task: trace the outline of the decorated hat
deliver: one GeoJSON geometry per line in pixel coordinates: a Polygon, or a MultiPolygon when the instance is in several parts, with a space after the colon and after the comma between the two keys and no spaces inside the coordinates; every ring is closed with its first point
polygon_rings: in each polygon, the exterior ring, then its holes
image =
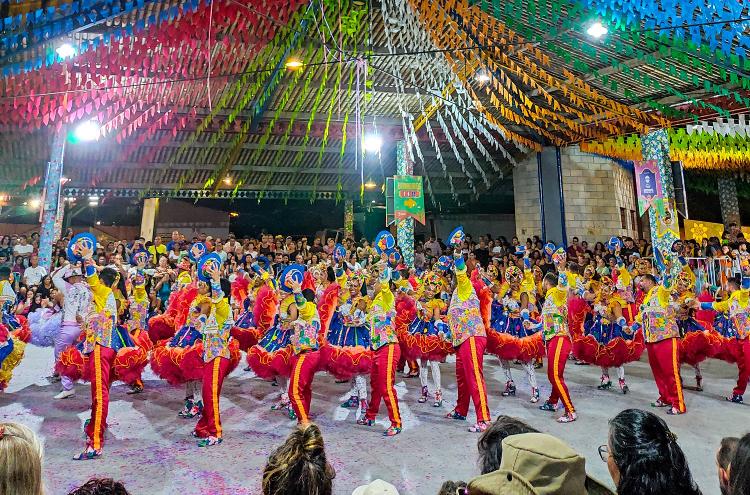
{"type": "Polygon", "coordinates": [[[285,292],[292,293],[292,288],[287,285],[287,280],[293,280],[298,283],[302,284],[304,277],[304,273],[306,269],[304,265],[298,264],[292,264],[284,268],[279,278],[280,285],[281,289],[285,292]]]}
{"type": "Polygon", "coordinates": [[[349,288],[360,289],[365,282],[367,277],[365,271],[361,270],[357,270],[349,273],[346,284],[349,288]]]}
{"type": "Polygon", "coordinates": [[[523,256],[525,255],[527,250],[525,245],[518,244],[516,247],[515,255],[519,256],[523,256]]]}
{"type": "Polygon", "coordinates": [[[80,268],[76,266],[70,265],[65,268],[65,269],[62,276],[63,279],[67,279],[76,276],[82,276],[82,272],[80,268]]]}
{"type": "Polygon", "coordinates": [[[262,255],[257,257],[256,262],[260,267],[261,268],[266,271],[270,271],[271,267],[271,263],[269,259],[265,256],[262,255]]]}
{"type": "Polygon", "coordinates": [[[505,279],[509,282],[520,282],[523,277],[521,270],[517,266],[513,265],[508,267],[505,271],[505,279]]]}
{"type": "Polygon", "coordinates": [[[189,250],[189,255],[192,261],[197,263],[208,251],[207,245],[202,242],[193,243],[189,250]]]}
{"type": "Polygon", "coordinates": [[[565,250],[562,248],[558,248],[552,256],[553,263],[556,264],[564,264],[566,260],[567,259],[565,250]]]}
{"type": "Polygon", "coordinates": [[[388,257],[388,261],[390,265],[394,267],[398,266],[402,258],[401,254],[397,251],[395,249],[391,249],[386,251],[386,253],[388,257]]]}
{"type": "Polygon", "coordinates": [[[383,230],[377,234],[373,243],[376,251],[379,255],[386,251],[391,250],[396,246],[396,242],[392,234],[388,230],[383,230]]]}
{"type": "Polygon", "coordinates": [[[544,252],[547,256],[551,257],[555,252],[557,248],[555,244],[551,242],[549,242],[544,245],[544,252]]]}
{"type": "Polygon", "coordinates": [[[346,257],[347,252],[345,247],[341,244],[337,243],[334,247],[332,254],[334,261],[338,262],[342,260],[346,257]]]}
{"type": "Polygon", "coordinates": [[[178,266],[181,270],[189,271],[191,268],[191,261],[189,257],[187,256],[181,256],[178,266]]]}
{"type": "Polygon", "coordinates": [[[431,288],[436,291],[443,290],[446,284],[445,280],[443,276],[436,272],[429,271],[425,273],[424,278],[424,282],[426,286],[431,288]]]}
{"type": "Polygon", "coordinates": [[[453,261],[451,257],[443,255],[438,260],[436,264],[437,268],[444,271],[449,271],[452,269],[453,265],[453,261]]]}
{"type": "Polygon", "coordinates": [[[622,240],[618,237],[614,236],[609,239],[609,240],[607,244],[608,249],[612,251],[616,251],[618,248],[622,248],[623,245],[622,240]]]}
{"type": "Polygon", "coordinates": [[[211,267],[220,268],[222,264],[222,261],[220,257],[217,253],[209,253],[211,254],[206,254],[200,258],[197,265],[198,267],[197,271],[198,277],[201,281],[205,282],[209,282],[211,278],[210,274],[206,270],[211,267]]]}
{"type": "Polygon", "coordinates": [[[92,252],[96,250],[97,240],[95,236],[87,231],[76,235],[69,242],[67,250],[67,256],[70,261],[82,261],[82,258],[75,253],[77,249],[88,248],[92,250],[92,252]]]}
{"type": "Polygon", "coordinates": [[[137,286],[141,286],[145,284],[146,280],[145,273],[141,270],[136,270],[133,274],[132,272],[131,278],[132,282],[137,286]]]}
{"type": "Polygon", "coordinates": [[[463,243],[465,238],[465,234],[462,226],[458,226],[450,233],[448,237],[448,241],[450,245],[455,247],[459,246],[463,243]]]}
{"type": "Polygon", "coordinates": [[[148,262],[149,257],[149,253],[144,250],[140,250],[132,254],[131,259],[131,265],[137,265],[142,262],[144,264],[148,262]]]}

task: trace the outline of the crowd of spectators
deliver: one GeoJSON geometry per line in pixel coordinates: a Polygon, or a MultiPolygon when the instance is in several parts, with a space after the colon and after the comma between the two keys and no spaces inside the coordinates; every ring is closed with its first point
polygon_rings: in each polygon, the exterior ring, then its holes
{"type": "MultiPolygon", "coordinates": [[[[502,495],[509,494],[552,495],[556,494],[587,495],[701,495],[702,491],[694,480],[679,440],[662,418],[648,411],[627,408],[610,420],[608,433],[602,444],[591,455],[598,455],[607,466],[615,491],[610,490],[607,485],[587,474],[585,457],[561,440],[551,435],[539,432],[519,419],[501,415],[481,436],[478,442],[478,476],[469,481],[444,481],[438,495],[502,495]]],[[[263,495],[332,495],[334,491],[336,473],[328,457],[321,430],[314,423],[296,427],[284,442],[271,453],[264,468],[261,488],[263,495]]],[[[0,423],[0,493],[7,495],[44,495],[45,489],[42,474],[42,447],[36,436],[28,427],[15,423],[0,423]]],[[[747,495],[750,491],[750,433],[740,438],[725,438],[721,440],[715,459],[718,470],[717,483],[722,495],[747,495]]],[[[126,487],[118,480],[93,478],[68,495],[128,495],[126,487]]],[[[355,489],[351,495],[399,495],[397,487],[385,480],[377,479],[355,489]]]]}

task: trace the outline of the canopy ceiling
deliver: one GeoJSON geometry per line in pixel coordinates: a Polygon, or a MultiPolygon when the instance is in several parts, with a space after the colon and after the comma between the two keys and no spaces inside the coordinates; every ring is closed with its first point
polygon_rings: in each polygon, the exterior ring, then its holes
{"type": "MultiPolygon", "coordinates": [[[[637,154],[637,136],[652,129],[743,115],[749,105],[750,65],[746,57],[749,8],[735,1],[538,0],[478,1],[387,0],[366,2],[354,0],[167,0],[82,0],[71,3],[55,1],[9,3],[0,44],[0,179],[7,194],[27,194],[42,182],[53,134],[94,118],[103,126],[103,137],[94,143],[68,143],[65,158],[66,193],[197,195],[333,198],[359,195],[364,183],[380,184],[395,171],[395,142],[407,136],[416,173],[425,176],[432,205],[466,203],[490,194],[510,194],[502,178],[528,153],[545,145],[579,144],[592,151],[630,160],[637,154]],[[384,138],[380,154],[362,153],[360,137],[375,132],[384,138]],[[598,19],[610,30],[601,40],[587,34],[586,29],[598,19]],[[54,50],[66,41],[76,46],[76,56],[62,60],[54,50]],[[306,64],[294,72],[283,66],[292,57],[306,64]]],[[[715,168],[745,170],[744,135],[707,146],[700,138],[697,145],[683,136],[674,143],[685,143],[686,167],[705,168],[706,154],[733,148],[733,159],[709,160],[715,168]]]]}

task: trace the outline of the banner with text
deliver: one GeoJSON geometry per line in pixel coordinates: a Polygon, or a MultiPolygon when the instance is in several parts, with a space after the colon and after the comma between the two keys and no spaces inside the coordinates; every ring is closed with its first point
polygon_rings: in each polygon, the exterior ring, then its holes
{"type": "Polygon", "coordinates": [[[410,217],[424,225],[426,221],[425,214],[423,187],[423,180],[421,176],[402,175],[394,176],[394,217],[398,220],[402,220],[410,217]]]}

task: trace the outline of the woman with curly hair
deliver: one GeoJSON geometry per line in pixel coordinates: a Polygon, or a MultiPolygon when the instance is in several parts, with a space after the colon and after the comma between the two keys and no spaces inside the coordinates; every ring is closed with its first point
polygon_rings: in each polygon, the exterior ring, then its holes
{"type": "Polygon", "coordinates": [[[292,432],[284,443],[271,454],[264,469],[262,485],[263,495],[331,495],[335,476],[335,470],[327,461],[322,434],[318,426],[311,423],[299,427],[292,432]]]}
{"type": "Polygon", "coordinates": [[[610,421],[608,444],[599,447],[600,456],[607,463],[610,474],[617,488],[617,495],[698,495],[702,493],[693,479],[685,456],[677,441],[676,435],[670,431],[664,420],[650,412],[634,409],[628,409],[621,412],[610,421]]]}

